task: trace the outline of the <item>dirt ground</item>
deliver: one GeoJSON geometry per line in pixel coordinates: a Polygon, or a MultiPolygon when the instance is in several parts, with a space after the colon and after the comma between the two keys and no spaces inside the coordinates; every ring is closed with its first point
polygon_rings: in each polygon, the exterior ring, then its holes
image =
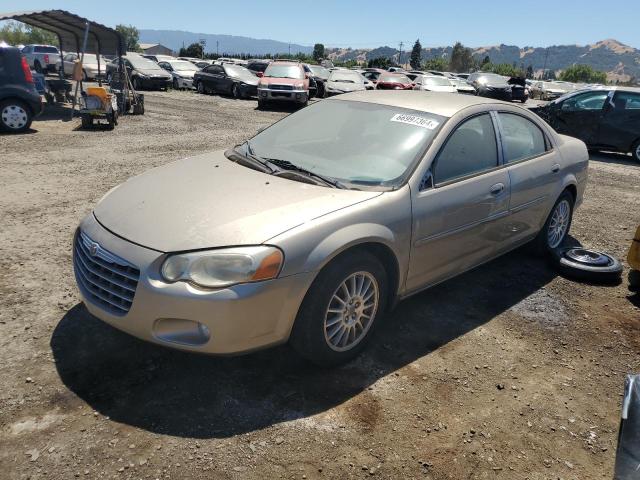
{"type": "MultiPolygon", "coordinates": [[[[363,357],[336,370],[319,370],[302,361],[287,346],[235,358],[218,358],[182,353],[140,342],[93,318],[79,302],[72,271],[71,239],[78,222],[110,188],[145,170],[195,153],[229,147],[288,113],[256,111],[256,101],[241,101],[186,92],[147,92],[145,116],[123,118],[115,131],[78,131],[79,121],[66,122],[46,117],[33,123],[33,132],[0,138],[0,479],[114,478],[119,479],[411,478],[430,479],[584,479],[612,478],[624,374],[640,371],[640,299],[629,295],[626,282],[608,287],[576,283],[558,276],[547,264],[521,250],[407,300],[389,316],[363,357]]],[[[572,233],[575,240],[624,258],[640,218],[640,165],[621,155],[594,155],[584,204],[575,216],[572,233]]]]}

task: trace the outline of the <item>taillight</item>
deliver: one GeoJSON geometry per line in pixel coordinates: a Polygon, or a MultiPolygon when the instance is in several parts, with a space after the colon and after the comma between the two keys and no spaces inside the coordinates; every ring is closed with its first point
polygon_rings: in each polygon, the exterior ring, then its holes
{"type": "Polygon", "coordinates": [[[44,60],[45,64],[49,64],[49,58],[48,54],[45,54],[44,56],[44,60]]]}
{"type": "Polygon", "coordinates": [[[22,55],[21,62],[22,68],[25,76],[25,80],[29,83],[34,83],[33,77],[29,66],[25,57],[23,56],[22,55]]]}

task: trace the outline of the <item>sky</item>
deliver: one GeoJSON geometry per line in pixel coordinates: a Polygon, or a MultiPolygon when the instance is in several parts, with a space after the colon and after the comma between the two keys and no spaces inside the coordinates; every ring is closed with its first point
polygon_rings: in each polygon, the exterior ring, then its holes
{"type": "Polygon", "coordinates": [[[418,37],[424,47],[453,45],[457,40],[470,47],[502,44],[541,47],[564,44],[589,44],[609,37],[640,49],[640,28],[637,22],[639,0],[609,0],[605,3],[593,0],[510,0],[469,1],[465,0],[423,0],[405,1],[371,0],[338,1],[332,0],[290,0],[274,1],[262,0],[216,1],[176,0],[163,2],[158,0],[111,0],[104,2],[65,0],[50,1],[0,0],[0,14],[18,10],[63,9],[109,26],[121,23],[134,25],[140,29],[158,29],[183,30],[198,33],[227,34],[277,40],[305,45],[321,43],[328,47],[372,48],[385,45],[397,47],[401,41],[410,48],[418,37]]]}

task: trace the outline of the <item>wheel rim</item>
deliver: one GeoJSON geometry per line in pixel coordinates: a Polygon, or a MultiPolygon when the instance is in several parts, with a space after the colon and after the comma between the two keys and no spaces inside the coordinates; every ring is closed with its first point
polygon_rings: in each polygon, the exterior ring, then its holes
{"type": "Polygon", "coordinates": [[[570,213],[571,209],[568,200],[563,200],[557,204],[552,214],[547,233],[548,246],[551,248],[557,248],[562,242],[567,232],[570,219],[570,213]]]}
{"type": "Polygon", "coordinates": [[[564,255],[570,259],[576,262],[589,265],[596,266],[607,266],[611,263],[610,258],[606,255],[596,251],[587,250],[582,248],[573,248],[566,251],[564,255]]]}
{"type": "Polygon", "coordinates": [[[232,94],[234,98],[238,98],[239,97],[238,86],[236,85],[234,85],[232,90],[232,94]]]}
{"type": "Polygon", "coordinates": [[[20,129],[25,127],[28,121],[28,115],[25,109],[18,105],[7,105],[2,111],[2,120],[4,124],[8,127],[12,129],[20,129]]]}
{"type": "Polygon", "coordinates": [[[640,143],[636,146],[635,153],[636,159],[640,160],[640,143]]]}
{"type": "Polygon", "coordinates": [[[324,322],[324,333],[327,344],[332,350],[340,352],[347,351],[356,346],[367,334],[375,318],[379,303],[379,286],[374,276],[368,272],[360,271],[349,275],[335,290],[327,307],[324,322]]]}
{"type": "Polygon", "coordinates": [[[202,83],[200,81],[197,85],[197,91],[200,93],[204,93],[204,88],[202,83]]]}

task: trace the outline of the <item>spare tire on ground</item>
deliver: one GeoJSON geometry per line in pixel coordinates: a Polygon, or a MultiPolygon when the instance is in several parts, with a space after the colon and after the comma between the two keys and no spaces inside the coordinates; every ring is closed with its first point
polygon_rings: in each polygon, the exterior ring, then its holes
{"type": "Polygon", "coordinates": [[[560,273],[564,276],[575,279],[595,283],[617,283],[620,281],[623,268],[619,260],[605,253],[587,249],[582,247],[564,247],[553,250],[553,255],[556,267],[560,273]]]}

